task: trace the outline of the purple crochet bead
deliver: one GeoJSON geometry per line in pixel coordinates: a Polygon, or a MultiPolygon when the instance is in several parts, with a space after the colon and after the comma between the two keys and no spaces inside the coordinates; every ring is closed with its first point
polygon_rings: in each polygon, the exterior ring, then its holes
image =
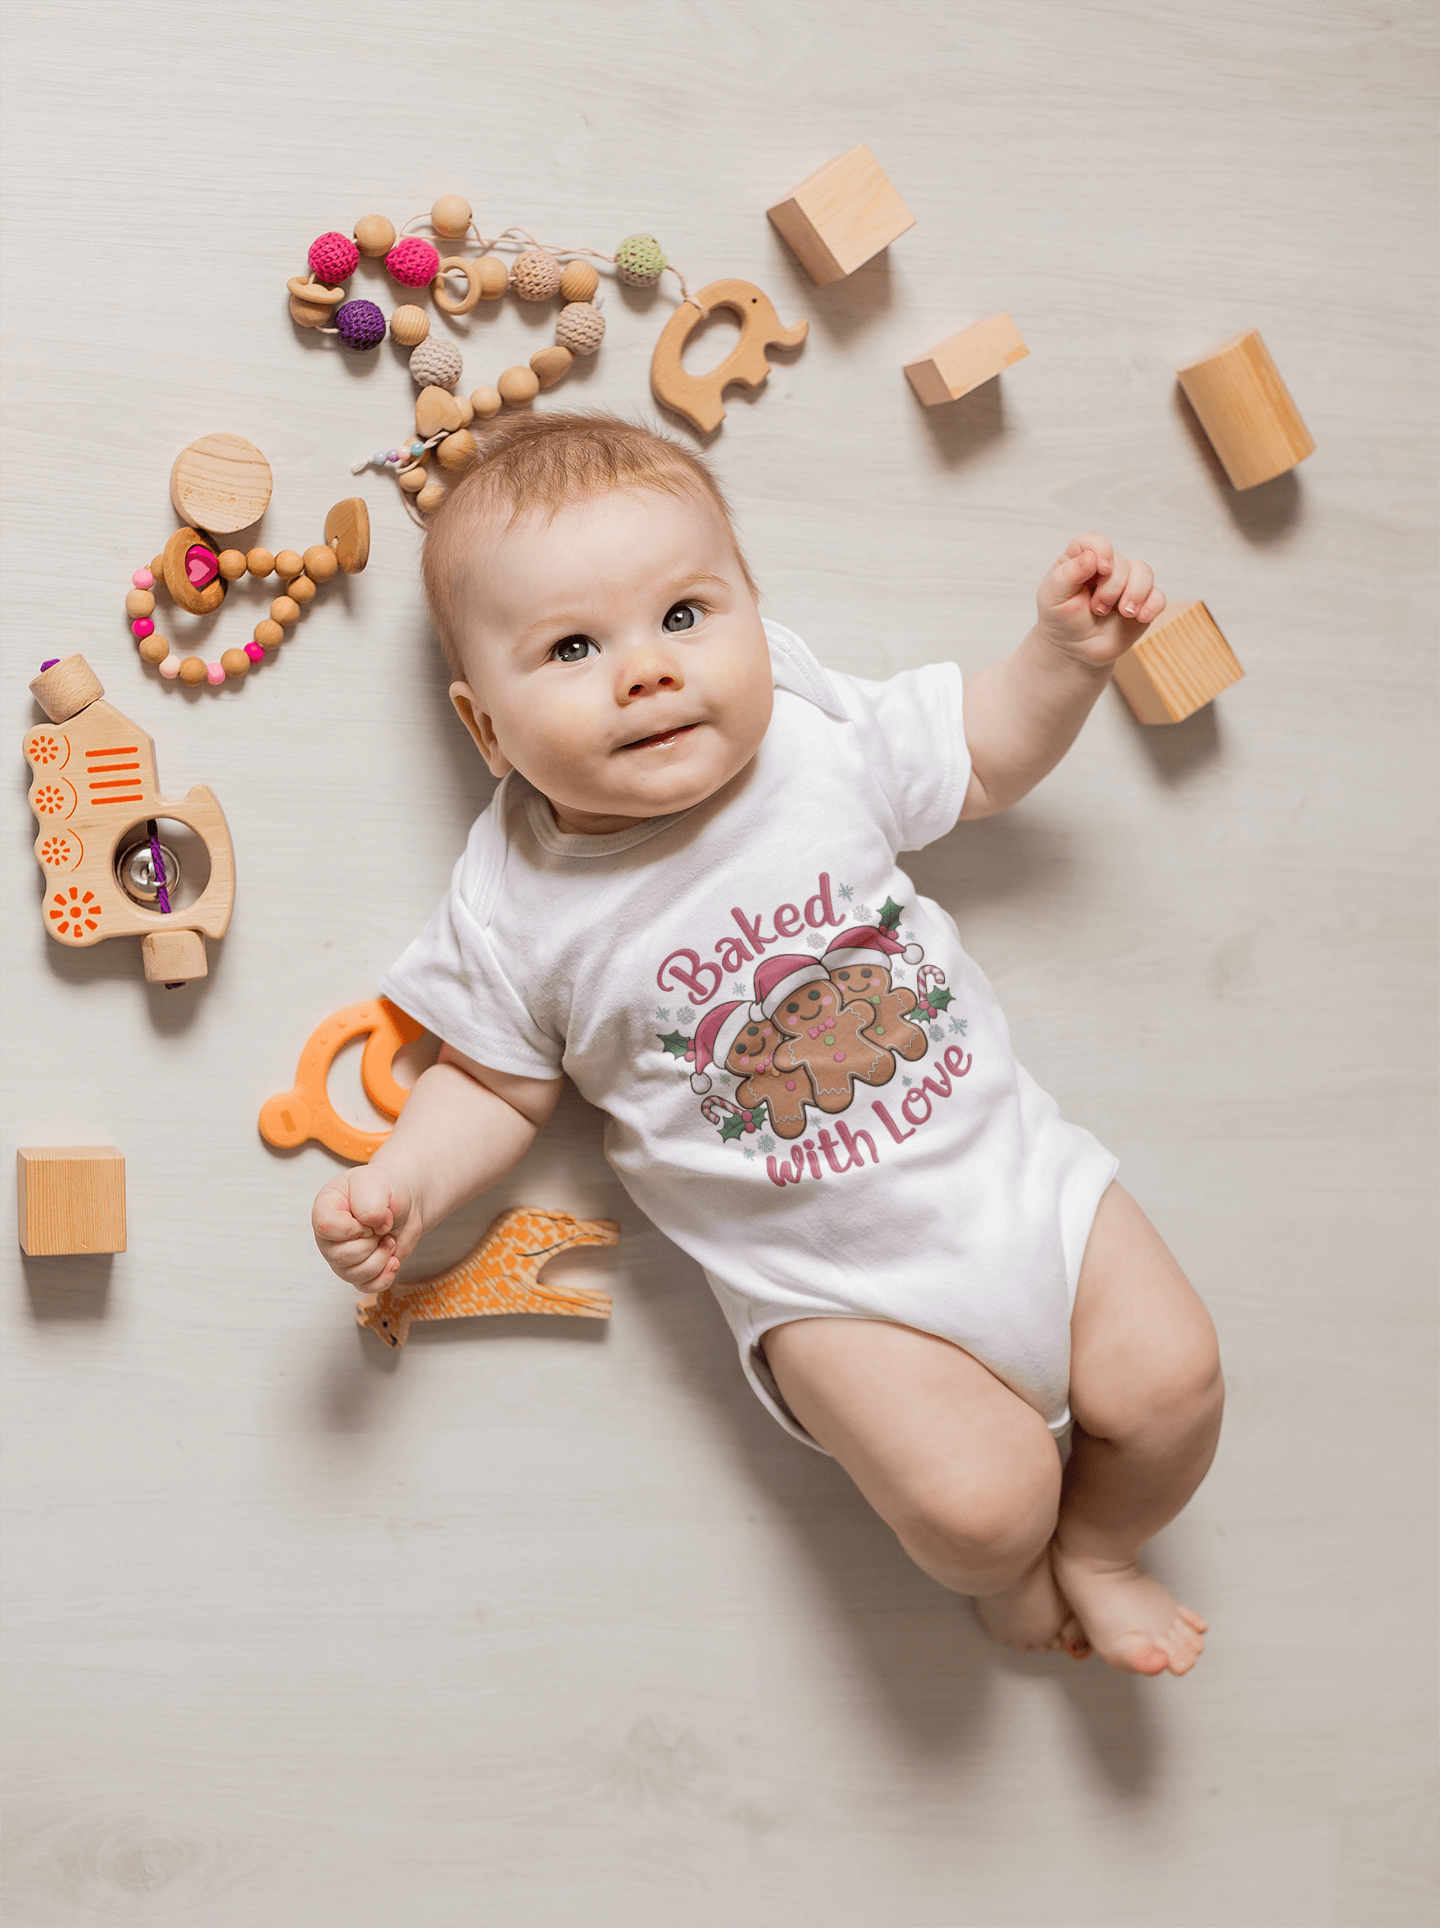
{"type": "Polygon", "coordinates": [[[335,311],[334,324],[343,341],[352,349],[369,350],[379,345],[386,333],[387,323],[382,310],[373,302],[356,299],[343,304],[335,311]]]}

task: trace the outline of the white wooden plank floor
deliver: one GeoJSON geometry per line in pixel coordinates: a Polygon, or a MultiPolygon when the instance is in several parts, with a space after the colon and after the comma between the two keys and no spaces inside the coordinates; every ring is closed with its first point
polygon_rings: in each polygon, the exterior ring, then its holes
{"type": "MultiPolygon", "coordinates": [[[[4,1159],[17,1143],[117,1142],[129,1157],[130,1250],[113,1261],[8,1261],[0,1300],[6,1415],[7,1922],[538,1928],[809,1927],[1385,1928],[1434,1920],[1433,1036],[1435,726],[1434,17],[1421,0],[1116,4],[640,0],[386,7],[11,4],[5,17],[4,679],[12,767],[4,841],[4,1159]],[[629,1208],[600,1158],[595,1118],[573,1100],[513,1181],[433,1238],[447,1259],[508,1199],[616,1213],[622,1246],[566,1262],[616,1294],[612,1327],[535,1321],[430,1330],[383,1359],[310,1248],[306,1215],[329,1155],[269,1153],[254,1120],[323,1014],[365,995],[432,906],[484,792],[415,593],[416,537],[382,478],[364,477],[377,535],[369,573],[321,597],[279,663],[241,689],[191,695],[142,673],[119,614],[128,574],[174,527],[165,481],[178,448],[214,427],[248,434],[275,465],[270,546],[312,541],[354,458],[402,429],[410,388],[389,346],[362,363],[291,329],[282,291],[314,234],[378,209],[402,220],[456,189],[486,224],[604,248],[652,229],[691,279],[752,278],[812,334],[754,397],[736,391],[713,449],[772,612],[839,667],[873,674],[947,655],[975,669],[1027,628],[1035,581],[1069,535],[1097,524],[1217,614],[1248,675],[1189,725],[1144,733],[1108,699],[1059,773],[1012,815],[958,831],[915,864],[995,980],[1025,1062],[1106,1143],[1215,1311],[1232,1391],[1221,1456],[1200,1497],[1155,1547],[1155,1564],[1213,1619],[1196,1675],[1155,1684],[1002,1652],[905,1560],[833,1465],[787,1439],[751,1398],[700,1275],[629,1208]],[[238,846],[239,908],[203,987],[147,993],[133,944],[65,955],[42,935],[19,742],[39,659],[80,648],[156,744],[164,783],[216,789],[238,846]],[[1236,497],[1175,393],[1174,367],[1244,325],[1260,327],[1319,445],[1297,474],[1236,497]],[[868,140],[919,219],[892,251],[834,288],[813,288],[762,213],[824,158],[868,140]],[[1031,357],[952,409],[921,411],[899,366],[957,326],[1007,308],[1031,357]]],[[[666,299],[612,294],[605,350],[557,399],[637,410],[666,299]]],[[[509,301],[470,328],[467,389],[549,337],[509,301]]]]}

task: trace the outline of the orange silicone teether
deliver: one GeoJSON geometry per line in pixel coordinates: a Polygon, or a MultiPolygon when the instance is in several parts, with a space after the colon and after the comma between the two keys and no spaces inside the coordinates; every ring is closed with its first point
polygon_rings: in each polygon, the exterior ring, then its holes
{"type": "Polygon", "coordinates": [[[377,1109],[391,1118],[398,1117],[409,1091],[395,1081],[392,1068],[396,1053],[421,1035],[423,1027],[386,998],[359,1001],[330,1015],[316,1028],[302,1049],[295,1084],[290,1091],[269,1098],[260,1112],[259,1129],[266,1141],[277,1148],[292,1149],[312,1138],[343,1157],[367,1163],[389,1133],[367,1131],[340,1118],[329,1099],[327,1085],[329,1070],[338,1049],[355,1037],[370,1034],[362,1056],[361,1077],[364,1090],[377,1109]]]}

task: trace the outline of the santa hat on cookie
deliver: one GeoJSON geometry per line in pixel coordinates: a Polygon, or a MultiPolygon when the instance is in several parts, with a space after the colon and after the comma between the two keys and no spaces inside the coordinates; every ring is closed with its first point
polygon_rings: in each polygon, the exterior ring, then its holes
{"type": "Polygon", "coordinates": [[[750,1014],[754,1020],[770,1018],[783,1000],[806,983],[827,981],[827,971],[817,960],[802,954],[783,954],[762,960],[756,969],[754,979],[756,999],[750,1014]]]}
{"type": "Polygon", "coordinates": [[[686,1055],[695,1063],[690,1081],[693,1091],[702,1096],[711,1090],[711,1081],[706,1069],[712,1062],[723,1067],[739,1033],[750,1020],[749,1008],[743,1001],[737,1000],[720,1005],[707,1012],[698,1025],[692,1045],[686,1055]]]}
{"type": "Polygon", "coordinates": [[[907,964],[914,966],[923,961],[923,948],[915,942],[902,946],[887,932],[877,927],[856,927],[838,935],[827,948],[824,955],[828,969],[867,963],[876,964],[888,969],[892,957],[897,955],[907,964]]]}

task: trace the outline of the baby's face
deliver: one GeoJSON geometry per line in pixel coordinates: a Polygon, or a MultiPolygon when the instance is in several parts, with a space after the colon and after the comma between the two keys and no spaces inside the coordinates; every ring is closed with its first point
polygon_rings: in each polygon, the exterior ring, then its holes
{"type": "Polygon", "coordinates": [[[461,646],[467,681],[452,686],[451,697],[495,775],[515,767],[548,798],[561,831],[604,833],[696,804],[719,789],[754,757],[771,718],[773,690],[767,642],[729,530],[718,510],[700,496],[626,489],[565,505],[547,522],[537,514],[481,535],[469,565],[468,606],[461,646]]]}

